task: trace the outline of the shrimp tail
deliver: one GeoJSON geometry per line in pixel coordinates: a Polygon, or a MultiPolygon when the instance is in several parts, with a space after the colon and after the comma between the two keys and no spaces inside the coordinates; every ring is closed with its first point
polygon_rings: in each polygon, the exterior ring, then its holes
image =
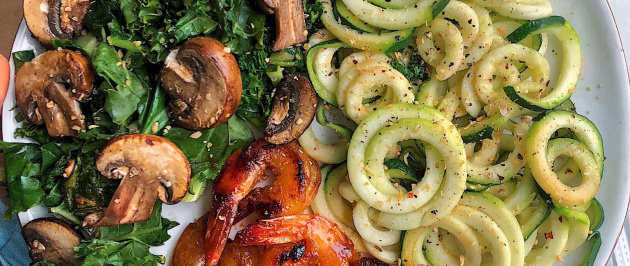
{"type": "Polygon", "coordinates": [[[206,265],[217,265],[218,262],[224,249],[237,213],[237,204],[232,202],[229,196],[215,194],[213,197],[213,207],[209,216],[207,229],[205,237],[205,257],[206,265]]]}

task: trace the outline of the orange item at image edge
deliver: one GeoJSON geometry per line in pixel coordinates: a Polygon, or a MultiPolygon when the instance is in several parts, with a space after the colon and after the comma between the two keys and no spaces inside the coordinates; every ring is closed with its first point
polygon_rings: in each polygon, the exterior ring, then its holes
{"type": "Polygon", "coordinates": [[[0,55],[0,106],[1,108],[3,104],[6,97],[9,85],[10,75],[10,68],[8,60],[4,57],[5,56],[0,55]]]}

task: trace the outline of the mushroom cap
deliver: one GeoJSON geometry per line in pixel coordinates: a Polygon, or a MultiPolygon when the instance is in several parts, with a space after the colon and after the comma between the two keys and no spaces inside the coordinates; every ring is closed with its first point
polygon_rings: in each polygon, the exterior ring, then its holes
{"type": "Polygon", "coordinates": [[[265,130],[265,139],[269,142],[275,144],[281,144],[290,142],[300,137],[302,134],[310,125],[316,112],[317,100],[315,92],[309,80],[304,76],[297,74],[291,74],[284,77],[278,85],[275,91],[272,108],[265,130]]]}
{"type": "Polygon", "coordinates": [[[56,218],[40,218],[31,221],[22,227],[22,233],[27,245],[29,250],[29,254],[33,262],[46,261],[63,265],[80,265],[79,261],[75,258],[75,252],[74,248],[79,246],[82,237],[76,230],[66,223],[56,218]]]}
{"type": "Polygon", "coordinates": [[[23,5],[24,15],[28,28],[38,40],[46,46],[50,46],[52,38],[59,38],[68,40],[82,31],[82,22],[89,9],[90,4],[90,0],[24,0],[23,5]]]}
{"type": "Polygon", "coordinates": [[[227,121],[236,111],[240,102],[242,91],[242,83],[239,69],[235,58],[223,44],[215,39],[207,37],[197,37],[186,42],[178,49],[172,51],[167,58],[161,74],[163,88],[172,98],[170,103],[171,117],[178,125],[190,130],[203,130],[217,126],[227,121]]]}
{"type": "Polygon", "coordinates": [[[67,50],[56,50],[46,52],[38,56],[31,61],[23,64],[17,71],[15,81],[15,90],[17,102],[20,111],[27,121],[37,125],[45,122],[50,136],[73,136],[78,134],[78,130],[85,129],[85,122],[78,102],[82,101],[91,95],[94,82],[94,74],[87,59],[73,51],[67,50]]]}
{"type": "Polygon", "coordinates": [[[142,221],[149,219],[157,196],[166,204],[174,204],[179,202],[187,193],[190,181],[191,169],[187,159],[180,149],[167,139],[157,136],[142,134],[120,136],[111,140],[101,152],[96,161],[96,167],[102,174],[111,179],[122,179],[103,217],[95,223],[87,221],[90,226],[109,226],[142,221]]]}

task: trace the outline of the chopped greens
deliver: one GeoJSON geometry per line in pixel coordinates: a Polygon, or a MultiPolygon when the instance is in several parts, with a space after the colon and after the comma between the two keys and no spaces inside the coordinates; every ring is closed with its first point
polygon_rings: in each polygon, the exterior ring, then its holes
{"type": "Polygon", "coordinates": [[[162,246],[170,237],[167,231],[178,225],[178,223],[161,217],[161,202],[157,201],[154,206],[150,219],[146,221],[133,224],[127,224],[111,227],[99,227],[97,234],[99,236],[89,240],[83,240],[77,249],[77,258],[84,261],[82,265],[157,265],[165,261],[164,256],[156,255],[149,252],[150,246],[162,246]]]}
{"type": "Polygon", "coordinates": [[[403,60],[400,58],[391,61],[392,67],[397,70],[401,73],[410,81],[419,81],[417,80],[425,81],[430,78],[429,70],[426,66],[426,64],[420,55],[412,52],[407,60],[403,60]]]}
{"type": "MultiPolygon", "coordinates": [[[[253,0],[93,0],[83,22],[84,32],[72,40],[53,39],[52,44],[54,49],[62,48],[76,51],[89,58],[96,76],[93,92],[81,105],[88,129],[74,138],[49,137],[45,126],[26,123],[21,115],[16,116],[17,122],[24,122],[14,133],[15,137],[33,140],[33,144],[18,144],[0,142],[0,151],[5,153],[4,162],[6,167],[0,176],[0,183],[8,185],[11,207],[5,214],[6,218],[40,204],[46,206],[54,216],[81,228],[84,216],[105,211],[120,181],[107,179],[96,169],[95,161],[99,151],[114,137],[125,134],[139,133],[159,135],[169,139],[178,146],[189,160],[192,172],[189,192],[183,201],[195,201],[202,195],[208,181],[214,180],[225,161],[232,152],[253,142],[255,137],[248,125],[262,129],[271,109],[273,85],[286,73],[306,73],[304,47],[298,46],[274,53],[270,48],[276,33],[274,16],[265,14],[253,0]],[[225,44],[236,58],[240,69],[243,87],[241,102],[234,116],[225,124],[197,133],[175,126],[169,118],[169,97],[161,88],[160,71],[169,52],[194,36],[207,36],[215,38],[225,44]],[[69,174],[69,165],[73,166],[69,174]]],[[[86,238],[77,249],[77,257],[87,265],[156,265],[164,262],[164,257],[149,253],[149,247],[163,245],[170,237],[167,231],[178,224],[161,217],[161,202],[157,201],[149,221],[81,231],[86,238]]],[[[304,8],[308,33],[324,28],[319,18],[324,9],[317,1],[305,1],[304,8]]],[[[36,57],[33,50],[13,53],[16,68],[36,57]]],[[[39,265],[53,265],[42,261],[39,265]]]]}

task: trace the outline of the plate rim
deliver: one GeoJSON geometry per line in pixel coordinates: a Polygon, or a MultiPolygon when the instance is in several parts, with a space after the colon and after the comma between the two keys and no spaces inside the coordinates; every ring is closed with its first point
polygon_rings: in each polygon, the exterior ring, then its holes
{"type": "MultiPolygon", "coordinates": [[[[623,65],[625,69],[625,80],[627,83],[628,88],[630,88],[630,71],[624,44],[619,30],[619,26],[609,0],[604,0],[603,2],[610,18],[612,18],[612,22],[616,35],[616,39],[621,48],[621,52],[623,60],[623,65]]],[[[14,61],[11,55],[15,52],[14,50],[19,44],[16,37],[21,34],[28,34],[29,30],[23,17],[15,34],[11,49],[11,54],[9,55],[10,69],[10,83],[9,88],[14,87],[14,81],[16,69],[14,67],[14,61]]],[[[614,240],[613,247],[609,253],[607,258],[605,261],[607,266],[609,262],[610,262],[626,222],[628,219],[628,213],[630,210],[630,193],[629,193],[626,203],[624,217],[621,224],[622,226],[617,229],[617,233],[614,240]]],[[[0,112],[1,121],[0,128],[3,134],[2,133],[0,140],[4,140],[5,136],[5,128],[1,125],[4,125],[4,107],[0,112]]],[[[22,228],[22,223],[19,215],[15,215],[15,217],[22,228]]],[[[8,96],[3,104],[9,100],[8,96]]],[[[630,50],[630,43],[627,44],[630,50]]]]}
{"type": "MultiPolygon", "coordinates": [[[[628,68],[628,62],[626,53],[622,38],[620,33],[618,24],[611,6],[609,0],[604,0],[609,14],[612,19],[613,24],[617,35],[617,40],[622,48],[621,53],[623,57],[623,64],[625,68],[626,72],[626,80],[628,83],[628,87],[630,87],[630,71],[628,68]]],[[[610,262],[619,240],[620,236],[624,229],[626,220],[628,220],[628,213],[630,206],[630,194],[626,202],[626,209],[624,214],[624,218],[622,222],[622,226],[618,230],[612,249],[608,255],[608,257],[606,260],[606,265],[610,262]]]]}

